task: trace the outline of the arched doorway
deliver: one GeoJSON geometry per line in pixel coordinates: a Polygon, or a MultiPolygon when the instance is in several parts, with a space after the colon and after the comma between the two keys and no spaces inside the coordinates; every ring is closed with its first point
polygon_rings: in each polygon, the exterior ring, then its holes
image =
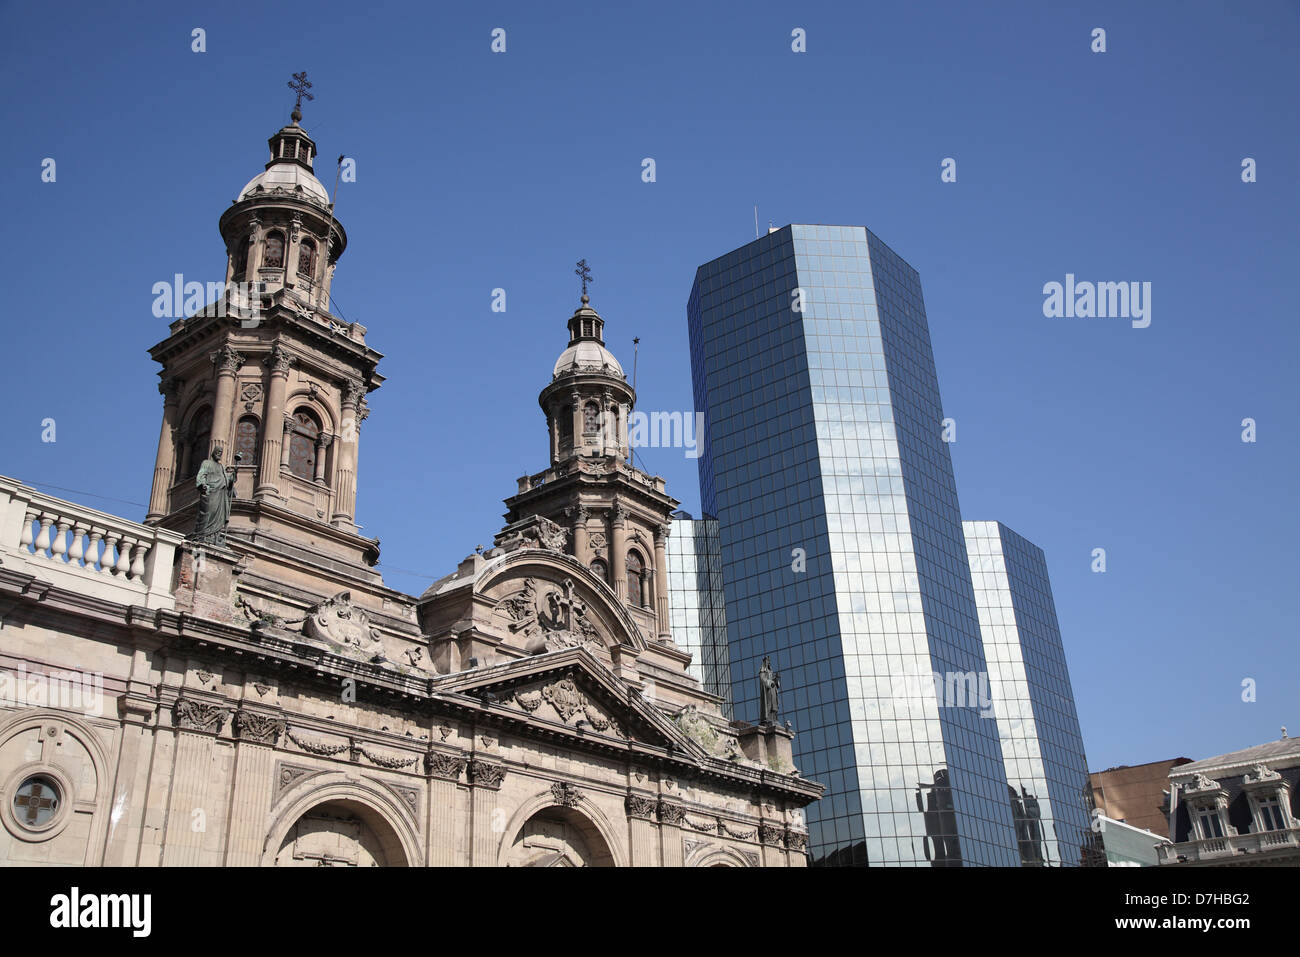
{"type": "Polygon", "coordinates": [[[560,806],[549,806],[538,811],[529,817],[516,835],[507,858],[507,867],[613,867],[615,863],[607,844],[593,823],[578,811],[560,806]]]}
{"type": "Polygon", "coordinates": [[[390,825],[372,809],[361,803],[344,799],[327,801],[310,808],[291,825],[282,840],[274,861],[275,866],[408,866],[399,837],[390,825]]]}

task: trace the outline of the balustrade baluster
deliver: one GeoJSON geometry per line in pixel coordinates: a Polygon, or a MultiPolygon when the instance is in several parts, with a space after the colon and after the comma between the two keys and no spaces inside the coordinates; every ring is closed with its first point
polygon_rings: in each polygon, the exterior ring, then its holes
{"type": "Polygon", "coordinates": [[[73,525],[72,537],[67,554],[69,563],[80,568],[84,554],[84,543],[83,538],[88,526],[77,520],[73,525]]]}
{"type": "Polygon", "coordinates": [[[100,573],[110,575],[114,574],[115,569],[114,556],[114,550],[122,535],[109,528],[104,535],[104,549],[101,556],[100,573]]]}
{"type": "Polygon", "coordinates": [[[114,568],[114,574],[125,580],[127,579],[131,564],[130,556],[131,548],[138,542],[133,538],[123,536],[119,544],[118,551],[118,559],[114,568]]]}
{"type": "Polygon", "coordinates": [[[138,581],[142,579],[145,569],[145,555],[148,550],[148,545],[145,543],[137,543],[133,546],[129,578],[133,581],[138,581]]]}
{"type": "Polygon", "coordinates": [[[51,544],[51,537],[50,530],[53,525],[56,517],[48,513],[41,513],[39,520],[41,524],[41,528],[37,538],[34,544],[35,553],[44,557],[51,544]]]}
{"type": "Polygon", "coordinates": [[[37,509],[28,507],[25,512],[25,517],[19,543],[21,549],[25,551],[31,546],[33,542],[32,525],[39,513],[37,509]]]}
{"type": "Polygon", "coordinates": [[[103,536],[103,531],[97,528],[91,527],[89,533],[89,540],[86,555],[86,561],[85,568],[90,571],[97,572],[101,569],[98,568],[100,558],[99,549],[103,536]]]}

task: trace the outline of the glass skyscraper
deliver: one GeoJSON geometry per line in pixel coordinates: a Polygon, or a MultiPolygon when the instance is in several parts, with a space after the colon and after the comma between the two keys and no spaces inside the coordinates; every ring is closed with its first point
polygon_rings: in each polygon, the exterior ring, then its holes
{"type": "Polygon", "coordinates": [[[781,678],[781,719],[792,722],[800,772],[827,785],[827,796],[808,809],[812,863],[911,865],[1017,865],[1021,862],[997,722],[984,698],[987,670],[940,400],[919,278],[917,272],[864,227],[787,225],[699,268],[688,306],[695,406],[706,418],[700,472],[702,509],[718,518],[735,718],[757,721],[757,672],[766,654],[781,678]]]}
{"type": "Polygon", "coordinates": [[[708,517],[696,519],[681,511],[674,513],[666,549],[669,608],[672,635],[679,647],[693,656],[688,670],[699,680],[706,691],[723,699],[722,709],[727,716],[732,716],[729,660],[727,642],[725,599],[722,581],[718,520],[708,517]]]}
{"type": "Polygon", "coordinates": [[[1027,865],[1079,865],[1088,844],[1090,822],[1084,794],[1089,787],[1087,765],[1043,550],[998,522],[963,522],[991,686],[1022,862],[1027,865]]]}

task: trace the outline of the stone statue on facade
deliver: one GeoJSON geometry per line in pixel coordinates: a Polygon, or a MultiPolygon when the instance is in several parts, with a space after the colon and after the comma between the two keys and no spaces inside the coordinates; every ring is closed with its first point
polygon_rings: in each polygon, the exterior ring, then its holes
{"type": "Polygon", "coordinates": [[[771,669],[770,656],[765,656],[759,673],[760,695],[760,724],[775,724],[778,716],[778,691],[780,687],[780,681],[779,674],[771,669]]]}
{"type": "MultiPolygon", "coordinates": [[[[194,542],[224,546],[226,538],[226,528],[230,518],[232,501],[234,496],[235,470],[233,466],[222,467],[221,461],[223,450],[217,446],[199,467],[195,480],[199,495],[195,529],[189,538],[194,542]]],[[[236,454],[236,462],[242,457],[236,454]]]]}

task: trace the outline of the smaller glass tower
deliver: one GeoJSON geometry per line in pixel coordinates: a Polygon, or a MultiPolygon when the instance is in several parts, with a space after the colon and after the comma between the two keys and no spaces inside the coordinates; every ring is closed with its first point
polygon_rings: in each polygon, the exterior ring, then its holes
{"type": "Polygon", "coordinates": [[[998,522],[962,522],[1000,740],[1022,866],[1069,866],[1081,863],[1089,843],[1089,820],[1084,796],[1090,779],[1043,550],[998,522]]]}

